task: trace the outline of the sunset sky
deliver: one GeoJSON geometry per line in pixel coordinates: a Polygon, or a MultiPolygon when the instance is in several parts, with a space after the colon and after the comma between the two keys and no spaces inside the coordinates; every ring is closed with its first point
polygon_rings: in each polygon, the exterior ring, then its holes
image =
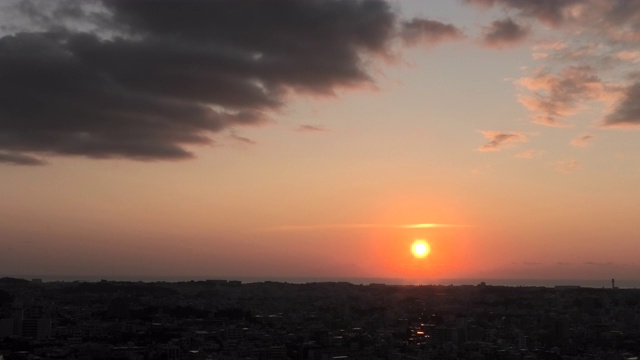
{"type": "Polygon", "coordinates": [[[640,227],[640,1],[610,0],[357,0],[81,1],[23,1],[0,2],[0,276],[148,277],[153,276],[244,277],[401,278],[414,283],[459,278],[633,279],[640,271],[637,251],[640,227]],[[428,257],[413,257],[410,246],[419,238],[431,246],[428,257]]]}

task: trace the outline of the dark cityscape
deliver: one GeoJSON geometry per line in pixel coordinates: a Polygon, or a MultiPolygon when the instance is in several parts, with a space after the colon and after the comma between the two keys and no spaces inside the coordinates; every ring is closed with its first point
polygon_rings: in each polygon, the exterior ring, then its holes
{"type": "Polygon", "coordinates": [[[242,283],[238,281],[216,280],[176,282],[45,282],[3,277],[0,281],[0,359],[122,359],[139,360],[172,359],[340,360],[345,359],[593,359],[632,360],[640,353],[640,289],[590,288],[575,286],[537,287],[510,287],[481,284],[462,286],[427,285],[418,286],[373,284],[363,285],[335,282],[297,284],[276,282],[242,283]]]}

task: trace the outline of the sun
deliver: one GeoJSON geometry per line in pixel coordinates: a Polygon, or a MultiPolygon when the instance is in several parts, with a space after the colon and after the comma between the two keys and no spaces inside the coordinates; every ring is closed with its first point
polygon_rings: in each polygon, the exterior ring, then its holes
{"type": "Polygon", "coordinates": [[[430,247],[428,243],[426,241],[419,239],[420,240],[415,240],[411,246],[411,251],[416,258],[423,258],[429,255],[430,251],[430,247]]]}

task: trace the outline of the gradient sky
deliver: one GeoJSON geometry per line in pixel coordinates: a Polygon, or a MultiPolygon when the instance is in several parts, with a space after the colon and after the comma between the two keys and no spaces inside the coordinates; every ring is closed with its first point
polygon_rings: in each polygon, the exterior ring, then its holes
{"type": "Polygon", "coordinates": [[[0,18],[0,275],[35,276],[384,277],[432,281],[445,278],[636,278],[640,268],[637,258],[640,205],[640,2],[619,0],[504,0],[302,1],[298,0],[140,1],[24,1],[3,1],[0,18]],[[431,245],[431,254],[422,260],[411,257],[410,244],[424,238],[431,245]]]}

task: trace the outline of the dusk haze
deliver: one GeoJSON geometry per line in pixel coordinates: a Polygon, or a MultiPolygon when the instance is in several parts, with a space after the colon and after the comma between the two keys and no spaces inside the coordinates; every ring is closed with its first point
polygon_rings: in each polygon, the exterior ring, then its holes
{"type": "Polygon", "coordinates": [[[101,0],[9,0],[0,2],[0,277],[53,280],[130,280],[197,279],[377,282],[400,284],[460,284],[557,285],[580,284],[601,287],[640,287],[640,132],[640,1],[612,0],[185,0],[101,0]]]}

